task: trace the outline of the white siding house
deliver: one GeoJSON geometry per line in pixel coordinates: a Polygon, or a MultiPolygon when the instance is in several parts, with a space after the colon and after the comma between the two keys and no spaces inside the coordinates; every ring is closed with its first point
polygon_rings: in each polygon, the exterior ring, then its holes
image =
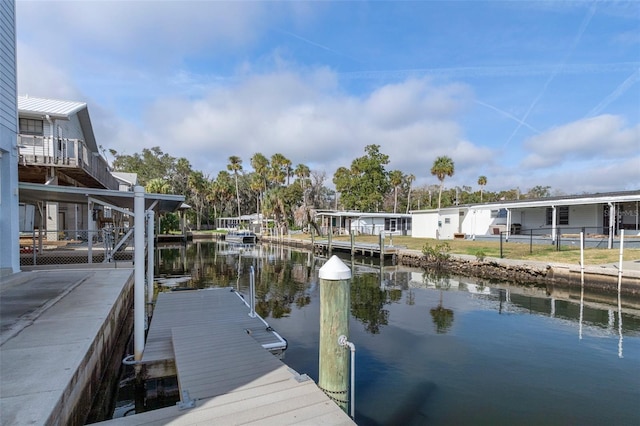
{"type": "Polygon", "coordinates": [[[392,213],[366,213],[355,211],[318,211],[316,215],[316,222],[318,223],[323,234],[329,233],[340,234],[352,234],[378,235],[382,233],[396,235],[411,235],[412,229],[412,218],[411,214],[392,213]]]}
{"type": "Polygon", "coordinates": [[[0,276],[19,272],[19,211],[18,188],[18,174],[17,165],[18,161],[17,142],[17,99],[16,54],[15,2],[10,0],[0,2],[0,130],[0,276]]]}
{"type": "MultiPolygon", "coordinates": [[[[20,182],[116,190],[126,186],[128,191],[134,183],[127,182],[126,178],[119,180],[114,177],[106,160],[100,155],[86,103],[71,101],[46,99],[19,95],[17,99],[18,111],[18,146],[19,150],[18,175],[20,182]]],[[[62,235],[77,235],[79,230],[86,230],[90,227],[86,205],[71,205],[64,203],[47,202],[46,207],[46,214],[36,218],[34,225],[39,229],[47,229],[47,240],[56,240],[62,235]]]]}
{"type": "Polygon", "coordinates": [[[587,235],[616,235],[623,228],[628,236],[640,236],[640,221],[639,217],[640,191],[622,192],[560,197],[553,197],[531,200],[520,200],[451,207],[431,210],[413,211],[413,237],[451,239],[462,234],[467,238],[474,238],[478,236],[505,235],[524,234],[548,237],[555,241],[557,234],[578,233],[584,230],[587,235]]]}

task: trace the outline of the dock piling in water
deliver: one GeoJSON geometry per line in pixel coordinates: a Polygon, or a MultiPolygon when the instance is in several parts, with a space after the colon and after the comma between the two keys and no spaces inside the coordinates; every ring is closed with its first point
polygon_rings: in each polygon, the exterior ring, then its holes
{"type": "Polygon", "coordinates": [[[340,337],[348,339],[349,331],[348,322],[349,318],[351,270],[336,256],[332,256],[319,271],[320,285],[320,331],[319,354],[319,387],[346,412],[348,407],[349,361],[349,351],[339,344],[340,337]]]}

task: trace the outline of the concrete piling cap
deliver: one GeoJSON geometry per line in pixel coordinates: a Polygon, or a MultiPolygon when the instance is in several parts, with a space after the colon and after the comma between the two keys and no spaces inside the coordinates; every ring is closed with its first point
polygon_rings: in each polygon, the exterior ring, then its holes
{"type": "Polygon", "coordinates": [[[319,278],[325,280],[334,280],[332,281],[351,279],[351,271],[349,267],[345,265],[341,259],[334,254],[319,270],[319,278]]]}

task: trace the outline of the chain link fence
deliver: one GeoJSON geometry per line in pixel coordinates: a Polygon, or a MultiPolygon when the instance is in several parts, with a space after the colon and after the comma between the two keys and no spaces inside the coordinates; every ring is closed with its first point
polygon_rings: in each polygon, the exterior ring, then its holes
{"type": "Polygon", "coordinates": [[[133,238],[133,228],[118,228],[110,226],[97,230],[72,230],[64,229],[48,230],[35,229],[30,233],[20,233],[20,265],[25,266],[69,264],[105,263],[109,262],[126,261],[130,262],[134,259],[133,238]]]}
{"type": "MultiPolygon", "coordinates": [[[[551,228],[540,228],[524,230],[512,227],[510,232],[500,231],[500,257],[509,257],[509,252],[514,250],[513,244],[518,244],[517,251],[523,253],[523,246],[528,247],[528,253],[533,254],[537,252],[548,252],[551,245],[555,251],[580,250],[580,233],[584,234],[584,248],[599,248],[603,249],[620,247],[620,232],[610,235],[607,227],[564,227],[555,229],[551,228]]],[[[630,230],[625,232],[625,246],[634,247],[640,247],[640,235],[638,231],[630,230]]]]}

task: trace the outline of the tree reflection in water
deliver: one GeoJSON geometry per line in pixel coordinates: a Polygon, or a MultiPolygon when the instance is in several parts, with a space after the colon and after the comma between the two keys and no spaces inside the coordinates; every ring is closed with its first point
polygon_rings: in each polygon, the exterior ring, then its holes
{"type": "Polygon", "coordinates": [[[430,309],[430,313],[438,334],[443,334],[447,333],[453,324],[454,316],[453,310],[445,308],[443,305],[443,291],[451,288],[450,277],[441,271],[437,270],[433,271],[425,271],[423,278],[425,282],[428,280],[434,283],[436,288],[440,290],[439,304],[434,308],[430,309]]]}
{"type": "Polygon", "coordinates": [[[351,301],[351,313],[353,317],[363,323],[366,331],[377,335],[380,331],[380,327],[388,324],[389,311],[384,309],[384,305],[394,302],[398,302],[402,295],[402,291],[398,289],[384,289],[380,287],[380,281],[377,274],[366,273],[368,274],[354,275],[352,278],[350,293],[351,301]]]}
{"type": "MultiPolygon", "coordinates": [[[[256,311],[264,318],[270,317],[275,318],[287,317],[291,312],[291,305],[295,304],[298,309],[310,304],[311,299],[307,291],[310,269],[303,266],[305,263],[302,258],[297,261],[277,259],[271,262],[264,262],[256,272],[256,311]]],[[[299,253],[293,256],[299,256],[303,254],[299,253]]]]}

